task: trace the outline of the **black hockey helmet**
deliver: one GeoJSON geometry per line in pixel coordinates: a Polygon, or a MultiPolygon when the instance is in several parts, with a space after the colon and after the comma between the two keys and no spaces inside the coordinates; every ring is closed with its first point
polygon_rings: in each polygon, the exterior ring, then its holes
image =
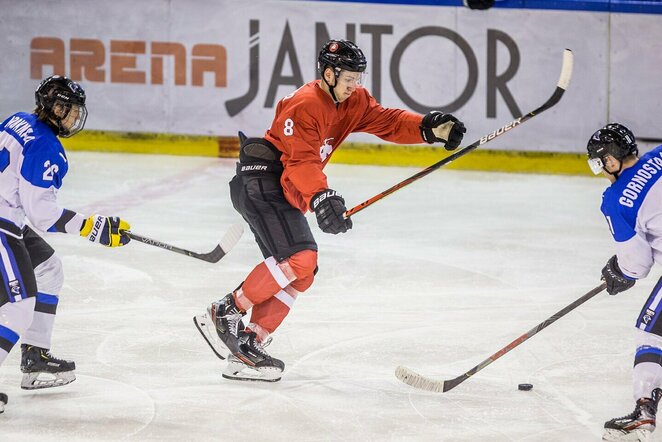
{"type": "Polygon", "coordinates": [[[463,2],[465,6],[471,9],[484,10],[489,9],[494,6],[495,2],[495,0],[464,0],[463,2]]]}
{"type": "Polygon", "coordinates": [[[592,135],[587,144],[587,153],[589,160],[589,164],[594,173],[600,173],[603,167],[605,155],[612,155],[615,159],[621,160],[629,155],[638,155],[638,150],[634,135],[631,130],[625,126],[618,123],[610,123],[597,131],[592,135]]]}
{"type": "Polygon", "coordinates": [[[323,76],[324,70],[328,67],[332,67],[337,76],[341,70],[363,73],[367,66],[367,61],[361,49],[354,43],[348,40],[337,40],[333,39],[326,42],[323,46],[318,57],[318,71],[323,76]]]}
{"type": "Polygon", "coordinates": [[[56,131],[56,135],[66,138],[74,135],[82,130],[85,124],[87,116],[87,110],[85,105],[86,97],[85,92],[79,84],[65,76],[54,75],[43,80],[39,85],[35,92],[35,99],[38,115],[43,115],[51,127],[56,131]]]}

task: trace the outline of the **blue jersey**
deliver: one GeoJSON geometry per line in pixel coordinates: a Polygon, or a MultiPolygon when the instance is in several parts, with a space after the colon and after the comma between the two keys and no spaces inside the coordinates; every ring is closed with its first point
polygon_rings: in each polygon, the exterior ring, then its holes
{"type": "Polygon", "coordinates": [[[619,266],[626,276],[637,279],[646,277],[655,261],[662,263],[662,179],[662,146],[659,146],[641,157],[636,164],[623,171],[618,178],[603,194],[602,211],[606,218],[613,237],[616,242],[619,266]]]}
{"type": "Polygon", "coordinates": [[[22,228],[25,224],[26,217],[33,226],[42,231],[64,231],[77,234],[83,221],[83,216],[60,208],[57,203],[57,193],[68,170],[68,161],[63,146],[50,127],[38,119],[35,114],[23,113],[16,113],[5,120],[0,126],[0,218],[7,220],[22,228]],[[67,215],[63,218],[65,211],[67,215]]]}

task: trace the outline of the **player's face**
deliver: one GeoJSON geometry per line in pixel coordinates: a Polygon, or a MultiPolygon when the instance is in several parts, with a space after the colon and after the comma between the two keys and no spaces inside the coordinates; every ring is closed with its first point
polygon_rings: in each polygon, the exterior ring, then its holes
{"type": "Polygon", "coordinates": [[[618,172],[621,167],[621,163],[612,156],[607,154],[603,159],[603,165],[605,170],[602,171],[602,174],[613,182],[616,178],[606,171],[613,173],[618,172]]]}
{"type": "Polygon", "coordinates": [[[80,131],[84,126],[87,114],[85,107],[75,104],[74,105],[57,102],[53,107],[53,114],[60,118],[60,126],[66,131],[70,133],[68,136],[72,135],[80,131]]]}
{"type": "Polygon", "coordinates": [[[340,72],[340,73],[337,79],[337,83],[334,90],[336,96],[339,102],[343,101],[350,97],[355,90],[362,85],[363,74],[358,72],[342,71],[340,72]]]}
{"type": "Polygon", "coordinates": [[[58,103],[56,103],[53,108],[53,113],[57,116],[61,118],[61,125],[66,129],[71,129],[75,124],[79,118],[81,113],[80,108],[78,105],[69,106],[58,103]]]}

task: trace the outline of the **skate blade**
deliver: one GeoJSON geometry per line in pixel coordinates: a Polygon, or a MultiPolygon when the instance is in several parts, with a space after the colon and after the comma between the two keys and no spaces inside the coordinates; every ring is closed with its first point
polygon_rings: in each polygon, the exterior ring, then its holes
{"type": "Polygon", "coordinates": [[[266,367],[253,367],[247,365],[234,356],[231,356],[228,360],[228,365],[222,374],[223,378],[234,380],[266,382],[276,382],[280,380],[282,376],[282,371],[276,368],[266,367]]]}
{"type": "Polygon", "coordinates": [[[66,371],[68,372],[50,373],[44,372],[24,373],[21,384],[21,388],[27,390],[32,390],[57,387],[69,384],[77,379],[73,371],[66,371]]]}
{"type": "Polygon", "coordinates": [[[216,356],[222,360],[227,358],[221,353],[227,353],[228,351],[224,344],[216,336],[216,331],[215,326],[207,314],[193,316],[193,321],[196,327],[207,343],[216,356]]]}
{"type": "Polygon", "coordinates": [[[647,442],[651,441],[651,431],[645,430],[623,431],[611,429],[605,429],[603,434],[602,441],[621,442],[647,442]]]}

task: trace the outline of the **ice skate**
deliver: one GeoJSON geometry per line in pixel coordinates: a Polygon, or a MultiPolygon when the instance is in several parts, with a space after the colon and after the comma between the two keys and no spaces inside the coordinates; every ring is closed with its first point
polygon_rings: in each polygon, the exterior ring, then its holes
{"type": "Polygon", "coordinates": [[[604,426],[603,440],[608,441],[635,441],[643,442],[651,440],[651,433],[655,430],[656,420],[656,414],[658,403],[662,394],[662,389],[656,388],[652,393],[652,398],[642,398],[637,401],[634,411],[628,415],[607,421],[604,426]]]}
{"type": "Polygon", "coordinates": [[[221,359],[225,359],[225,355],[229,351],[233,353],[239,352],[238,332],[244,329],[241,318],[246,314],[237,308],[231,293],[222,299],[211,304],[207,310],[207,314],[198,315],[193,318],[195,324],[197,328],[214,353],[221,359]]]}
{"type": "Polygon", "coordinates": [[[269,339],[264,345],[257,341],[257,335],[253,332],[240,331],[239,336],[239,346],[240,352],[230,355],[228,359],[228,365],[222,375],[226,379],[271,382],[275,382],[281,379],[282,373],[284,369],[284,364],[281,360],[274,358],[267,353],[263,348],[271,342],[269,339]]]}
{"type": "Polygon", "coordinates": [[[0,414],[4,412],[6,404],[8,403],[8,397],[6,394],[2,393],[0,393],[0,414]]]}
{"type": "Polygon", "coordinates": [[[75,362],[59,359],[51,355],[48,349],[22,344],[21,347],[22,354],[21,365],[21,371],[24,372],[21,384],[21,388],[30,390],[55,387],[69,384],[75,380],[75,362]]]}

